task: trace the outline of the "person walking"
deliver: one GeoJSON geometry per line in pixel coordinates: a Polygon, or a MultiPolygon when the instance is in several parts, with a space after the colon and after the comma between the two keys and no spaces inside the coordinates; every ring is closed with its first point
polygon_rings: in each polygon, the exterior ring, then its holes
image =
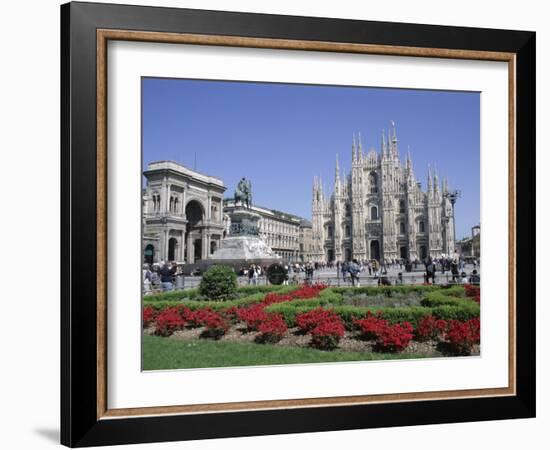
{"type": "Polygon", "coordinates": [[[355,259],[349,264],[348,269],[350,276],[352,285],[355,286],[359,286],[359,276],[360,268],[357,261],[355,259]]]}
{"type": "Polygon", "coordinates": [[[160,270],[160,274],[161,284],[163,292],[169,291],[173,290],[173,283],[174,275],[176,271],[176,267],[172,264],[169,264],[167,260],[160,270]]]}

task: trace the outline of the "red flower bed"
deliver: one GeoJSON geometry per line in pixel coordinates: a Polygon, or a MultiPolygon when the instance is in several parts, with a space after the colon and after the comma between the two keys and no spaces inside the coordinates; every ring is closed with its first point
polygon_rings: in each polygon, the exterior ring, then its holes
{"type": "Polygon", "coordinates": [[[260,333],[258,337],[258,341],[264,343],[274,343],[280,341],[287,331],[287,326],[282,315],[278,314],[270,314],[268,318],[265,320],[258,326],[258,330],[260,333]]]}
{"type": "Polygon", "coordinates": [[[143,308],[142,315],[143,319],[142,321],[143,325],[143,328],[146,328],[154,321],[156,313],[154,308],[150,306],[146,306],[148,307],[143,308]]]}
{"type": "Polygon", "coordinates": [[[469,355],[474,345],[480,342],[480,321],[478,317],[464,322],[454,320],[448,322],[448,329],[445,336],[446,341],[449,347],[450,352],[459,355],[469,355]]]}
{"type": "Polygon", "coordinates": [[[263,322],[267,320],[269,316],[264,310],[264,305],[260,304],[257,304],[250,307],[245,308],[241,308],[237,310],[237,317],[242,321],[246,323],[248,331],[258,331],[259,327],[263,322]]]}
{"type": "Polygon", "coordinates": [[[375,348],[380,351],[391,352],[399,352],[404,350],[410,342],[413,336],[413,326],[408,322],[404,322],[400,324],[387,325],[379,330],[377,337],[376,346],[375,348]]]}
{"type": "Polygon", "coordinates": [[[201,317],[201,321],[202,325],[206,328],[205,333],[206,336],[218,339],[226,333],[229,327],[227,322],[219,313],[212,311],[204,311],[201,317]]]}
{"type": "Polygon", "coordinates": [[[308,312],[296,315],[296,325],[305,333],[311,332],[315,328],[319,325],[325,322],[329,322],[340,321],[340,317],[332,310],[327,310],[321,307],[315,309],[308,312]]]}
{"type": "Polygon", "coordinates": [[[294,299],[291,295],[287,294],[268,293],[264,298],[264,299],[261,303],[264,307],[272,304],[284,302],[293,300],[294,299]]]}
{"type": "Polygon", "coordinates": [[[465,284],[464,287],[466,296],[472,298],[478,303],[480,303],[480,286],[476,285],[469,284],[465,284]]]}
{"type": "Polygon", "coordinates": [[[337,347],[340,340],[344,335],[345,329],[343,324],[338,316],[338,320],[326,320],[317,325],[311,332],[312,337],[311,344],[314,347],[324,350],[331,350],[337,347]]]}
{"type": "Polygon", "coordinates": [[[362,333],[362,337],[367,340],[376,339],[379,333],[383,328],[388,326],[388,321],[378,316],[374,316],[369,312],[366,318],[362,319],[353,319],[353,323],[357,325],[360,329],[362,333]]]}
{"type": "Polygon", "coordinates": [[[158,314],[155,320],[155,334],[162,336],[170,336],[174,331],[183,329],[186,322],[181,315],[178,310],[178,308],[167,308],[158,314]]]}
{"type": "Polygon", "coordinates": [[[426,341],[431,339],[434,340],[440,338],[447,328],[447,321],[440,319],[436,319],[433,315],[429,315],[422,318],[418,323],[417,327],[414,331],[415,338],[419,341],[426,341]]]}

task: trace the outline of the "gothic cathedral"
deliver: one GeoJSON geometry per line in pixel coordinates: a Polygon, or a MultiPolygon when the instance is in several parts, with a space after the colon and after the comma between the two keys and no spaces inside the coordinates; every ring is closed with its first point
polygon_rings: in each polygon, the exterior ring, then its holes
{"type": "Polygon", "coordinates": [[[364,155],[360,137],[357,143],[354,136],[352,144],[352,166],[350,174],[341,176],[337,155],[333,193],[328,197],[324,192],[321,178],[314,177],[312,212],[313,240],[312,259],[320,262],[375,259],[379,261],[399,258],[422,261],[429,256],[439,257],[443,254],[449,255],[455,252],[454,233],[454,204],[457,192],[449,192],[446,179],[440,184],[437,172],[428,171],[427,192],[423,191],[415,176],[409,151],[404,164],[400,162],[395,125],[392,121],[388,137],[383,130],[380,154],[373,149],[364,155]]]}

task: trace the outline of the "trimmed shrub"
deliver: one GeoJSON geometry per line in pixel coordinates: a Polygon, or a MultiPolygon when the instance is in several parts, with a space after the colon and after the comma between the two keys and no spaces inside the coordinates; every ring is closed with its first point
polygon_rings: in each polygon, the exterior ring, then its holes
{"type": "Polygon", "coordinates": [[[340,319],[335,320],[323,321],[311,331],[312,338],[311,341],[311,346],[324,350],[332,350],[336,348],[340,340],[344,335],[345,329],[340,319]]]}
{"type": "Polygon", "coordinates": [[[380,316],[374,316],[369,313],[365,319],[354,320],[354,324],[356,324],[361,331],[363,339],[370,340],[377,339],[378,336],[381,330],[389,325],[387,320],[380,318],[380,316]]]}
{"type": "Polygon", "coordinates": [[[404,350],[409,344],[413,336],[413,326],[408,322],[404,322],[401,324],[388,325],[381,327],[377,334],[377,339],[375,348],[377,351],[390,352],[399,352],[404,350]]]}
{"type": "Polygon", "coordinates": [[[268,314],[264,310],[263,304],[259,304],[251,307],[245,308],[241,308],[236,311],[236,315],[238,319],[246,323],[248,331],[258,331],[259,327],[262,323],[268,319],[268,314]]]}
{"type": "Polygon", "coordinates": [[[191,300],[199,296],[199,291],[196,287],[192,289],[189,289],[177,291],[172,291],[156,293],[144,296],[143,299],[144,302],[151,302],[172,301],[176,301],[191,300]]]}
{"type": "Polygon", "coordinates": [[[236,297],[237,289],[237,277],[234,271],[231,267],[222,265],[214,265],[207,269],[207,270],[202,277],[198,290],[201,295],[211,300],[225,301],[236,297]]]}
{"type": "Polygon", "coordinates": [[[306,333],[310,332],[319,325],[324,322],[340,321],[339,316],[332,310],[327,310],[320,307],[313,310],[303,313],[297,315],[295,320],[296,324],[301,330],[302,332],[306,333]]]}
{"type": "Polygon", "coordinates": [[[156,313],[155,309],[150,306],[147,306],[143,308],[142,313],[142,322],[143,328],[147,328],[154,320],[156,315],[156,313]]]}
{"type": "Polygon", "coordinates": [[[463,301],[456,305],[442,305],[431,309],[432,313],[437,319],[450,320],[467,321],[475,318],[479,318],[480,312],[480,305],[472,301],[463,301]]]}
{"type": "Polygon", "coordinates": [[[270,314],[258,327],[259,334],[256,339],[259,343],[275,343],[281,340],[287,331],[287,327],[285,322],[282,316],[278,314],[270,314]]]}
{"type": "Polygon", "coordinates": [[[225,319],[218,313],[213,311],[204,311],[200,318],[201,323],[206,329],[202,336],[214,338],[216,340],[221,338],[228,330],[229,326],[225,319]]]}
{"type": "Polygon", "coordinates": [[[447,328],[447,321],[440,319],[436,319],[433,315],[429,315],[424,317],[419,321],[417,326],[414,331],[414,334],[417,341],[426,341],[431,339],[434,340],[439,339],[445,332],[447,328]]]}
{"type": "Polygon", "coordinates": [[[170,336],[174,331],[183,329],[186,323],[182,316],[177,308],[168,308],[158,314],[155,320],[155,334],[162,336],[170,336]]]}
{"type": "Polygon", "coordinates": [[[480,341],[480,322],[478,318],[474,318],[465,322],[455,321],[450,321],[445,337],[450,353],[458,355],[467,355],[471,354],[473,346],[480,341]]]}

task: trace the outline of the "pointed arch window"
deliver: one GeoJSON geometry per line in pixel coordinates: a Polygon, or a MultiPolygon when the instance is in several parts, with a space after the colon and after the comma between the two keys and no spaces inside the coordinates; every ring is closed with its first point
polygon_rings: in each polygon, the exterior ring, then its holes
{"type": "Polygon", "coordinates": [[[405,234],[405,226],[404,222],[400,222],[400,234],[405,234]]]}
{"type": "Polygon", "coordinates": [[[425,225],[424,221],[420,221],[419,224],[419,231],[420,233],[424,233],[425,231],[425,225]]]}
{"type": "Polygon", "coordinates": [[[371,221],[372,220],[378,220],[378,208],[376,206],[372,206],[370,210],[371,221]]]}
{"type": "Polygon", "coordinates": [[[345,227],[345,237],[350,237],[350,227],[351,226],[347,225],[345,227]]]}
{"type": "Polygon", "coordinates": [[[369,177],[368,175],[370,192],[372,194],[378,193],[378,177],[376,173],[377,172],[370,172],[369,177]]]}
{"type": "Polygon", "coordinates": [[[399,205],[399,211],[401,214],[405,213],[405,202],[404,200],[400,200],[399,205]]]}

